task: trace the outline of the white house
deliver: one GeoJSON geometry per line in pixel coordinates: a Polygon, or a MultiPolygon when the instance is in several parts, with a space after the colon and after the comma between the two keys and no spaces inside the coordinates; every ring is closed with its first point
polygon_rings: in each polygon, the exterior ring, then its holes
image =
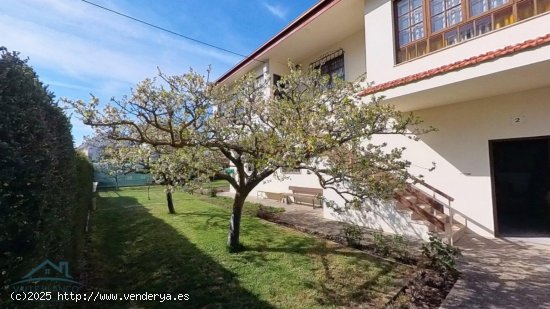
{"type": "Polygon", "coordinates": [[[85,155],[91,162],[99,162],[100,160],[105,147],[105,142],[96,138],[92,138],[86,140],[79,146],[75,149],[85,155]]]}
{"type": "MultiPolygon", "coordinates": [[[[413,162],[412,172],[425,175],[426,186],[417,184],[405,195],[398,197],[399,201],[385,207],[375,207],[368,213],[353,212],[340,215],[328,208],[324,209],[324,217],[351,221],[373,228],[425,238],[429,230],[454,231],[456,240],[466,228],[485,236],[550,236],[550,12],[550,0],[325,0],[319,2],[229,71],[219,78],[218,83],[230,83],[244,74],[255,71],[259,78],[270,76],[274,79],[286,73],[288,60],[304,65],[320,65],[323,71],[353,80],[365,73],[375,85],[364,90],[362,96],[384,95],[386,102],[405,112],[413,112],[439,131],[421,136],[419,143],[398,137],[383,137],[391,146],[407,146],[406,157],[413,162]],[[433,161],[437,169],[428,173],[433,161]]],[[[303,172],[289,175],[290,179],[283,181],[272,179],[259,186],[257,190],[273,192],[290,192],[289,186],[320,188],[315,178],[303,172]]],[[[325,190],[324,196],[338,200],[333,194],[325,190]]]]}

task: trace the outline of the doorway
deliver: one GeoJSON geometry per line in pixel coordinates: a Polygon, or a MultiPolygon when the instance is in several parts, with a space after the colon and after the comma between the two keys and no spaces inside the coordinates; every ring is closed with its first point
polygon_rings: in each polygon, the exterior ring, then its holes
{"type": "Polygon", "coordinates": [[[495,229],[497,236],[518,237],[545,237],[550,236],[550,137],[538,137],[534,138],[489,141],[490,146],[493,188],[493,197],[495,209],[495,229]]]}

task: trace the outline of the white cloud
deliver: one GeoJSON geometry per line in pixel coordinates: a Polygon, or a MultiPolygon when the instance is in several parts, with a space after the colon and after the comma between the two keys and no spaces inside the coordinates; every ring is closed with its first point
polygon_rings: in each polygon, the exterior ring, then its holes
{"type": "Polygon", "coordinates": [[[14,0],[9,10],[4,10],[0,3],[0,33],[2,33],[2,44],[13,50],[21,51],[24,57],[30,57],[31,64],[54,71],[61,75],[79,80],[79,85],[84,81],[97,81],[101,79],[132,84],[156,73],[158,66],[172,74],[185,72],[190,67],[195,67],[200,70],[211,64],[221,66],[227,66],[235,63],[241,58],[180,39],[122,18],[105,13],[93,7],[82,7],[82,3],[50,0],[43,0],[30,4],[26,1],[18,2],[14,0]],[[16,14],[23,11],[26,14],[16,14]],[[75,4],[70,7],[67,3],[75,4]]]}
{"type": "MultiPolygon", "coordinates": [[[[156,75],[158,66],[167,74],[182,74],[192,67],[199,71],[204,71],[210,63],[215,71],[212,76],[219,74],[240,60],[240,57],[200,45],[104,11],[79,1],[53,0],[0,0],[0,27],[1,39],[0,46],[6,46],[9,50],[21,52],[22,58],[29,57],[32,65],[44,83],[48,84],[57,97],[66,97],[72,99],[89,99],[89,93],[96,95],[104,102],[114,96],[119,97],[130,92],[130,88],[145,78],[156,75]]],[[[83,136],[92,133],[90,129],[72,117],[73,133],[78,144],[83,136]]],[[[128,11],[116,5],[123,2],[96,0],[94,2],[122,12],[128,11]]],[[[155,15],[146,19],[156,20],[155,15]]]]}
{"type": "Polygon", "coordinates": [[[288,10],[282,6],[280,5],[274,5],[267,2],[264,2],[263,4],[266,9],[272,14],[277,17],[285,21],[288,13],[288,10]]]}

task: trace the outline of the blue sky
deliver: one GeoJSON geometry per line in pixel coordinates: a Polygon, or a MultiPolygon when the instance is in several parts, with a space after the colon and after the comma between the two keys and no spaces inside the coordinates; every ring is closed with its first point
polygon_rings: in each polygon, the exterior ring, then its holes
{"type": "MultiPolygon", "coordinates": [[[[30,58],[29,63],[57,97],[88,100],[90,92],[104,101],[127,94],[134,85],[145,78],[155,75],[158,67],[167,74],[180,74],[192,68],[202,73],[211,64],[214,78],[222,74],[243,58],[207,47],[115,15],[78,0],[0,0],[0,45],[6,46],[9,50],[21,52],[21,56],[30,58]]],[[[275,34],[291,21],[317,2],[317,0],[288,1],[266,0],[218,0],[214,1],[194,0],[92,0],[92,2],[171,30],[245,55],[250,53],[275,34]]],[[[73,117],[72,121],[75,144],[79,146],[84,135],[92,134],[92,130],[73,117]]]]}

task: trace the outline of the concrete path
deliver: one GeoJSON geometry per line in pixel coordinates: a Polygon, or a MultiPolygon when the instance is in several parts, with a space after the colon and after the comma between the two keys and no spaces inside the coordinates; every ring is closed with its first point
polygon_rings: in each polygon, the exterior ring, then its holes
{"type": "MultiPolygon", "coordinates": [[[[323,216],[323,209],[320,207],[313,208],[312,206],[295,204],[285,204],[277,201],[266,199],[260,199],[249,195],[246,200],[248,202],[261,204],[266,206],[281,207],[285,209],[285,212],[278,214],[278,217],[288,224],[303,226],[305,228],[324,230],[325,233],[338,235],[343,227],[341,222],[325,219],[323,216]]],[[[220,196],[233,197],[235,194],[228,192],[225,192],[217,194],[220,196]]]]}
{"type": "MultiPolygon", "coordinates": [[[[290,204],[286,204],[273,200],[257,198],[253,196],[249,196],[246,200],[248,202],[261,204],[267,206],[286,208],[284,212],[277,214],[277,223],[289,226],[307,233],[319,236],[323,238],[335,240],[344,236],[343,231],[346,226],[346,223],[329,219],[323,218],[323,207],[318,207],[314,208],[308,205],[290,204]]],[[[361,244],[368,245],[373,243],[373,233],[382,233],[382,232],[362,227],[363,232],[361,244]]],[[[415,254],[420,254],[420,243],[414,239],[409,239],[409,252],[415,254]]],[[[234,197],[234,193],[228,192],[217,193],[219,196],[234,197]]],[[[388,236],[391,234],[383,233],[388,236]]]]}
{"type": "Polygon", "coordinates": [[[464,255],[460,267],[463,275],[457,282],[440,308],[523,308],[527,309],[536,308],[550,308],[550,240],[539,242],[535,239],[487,239],[474,234],[466,234],[456,245],[461,248],[464,255]]]}

